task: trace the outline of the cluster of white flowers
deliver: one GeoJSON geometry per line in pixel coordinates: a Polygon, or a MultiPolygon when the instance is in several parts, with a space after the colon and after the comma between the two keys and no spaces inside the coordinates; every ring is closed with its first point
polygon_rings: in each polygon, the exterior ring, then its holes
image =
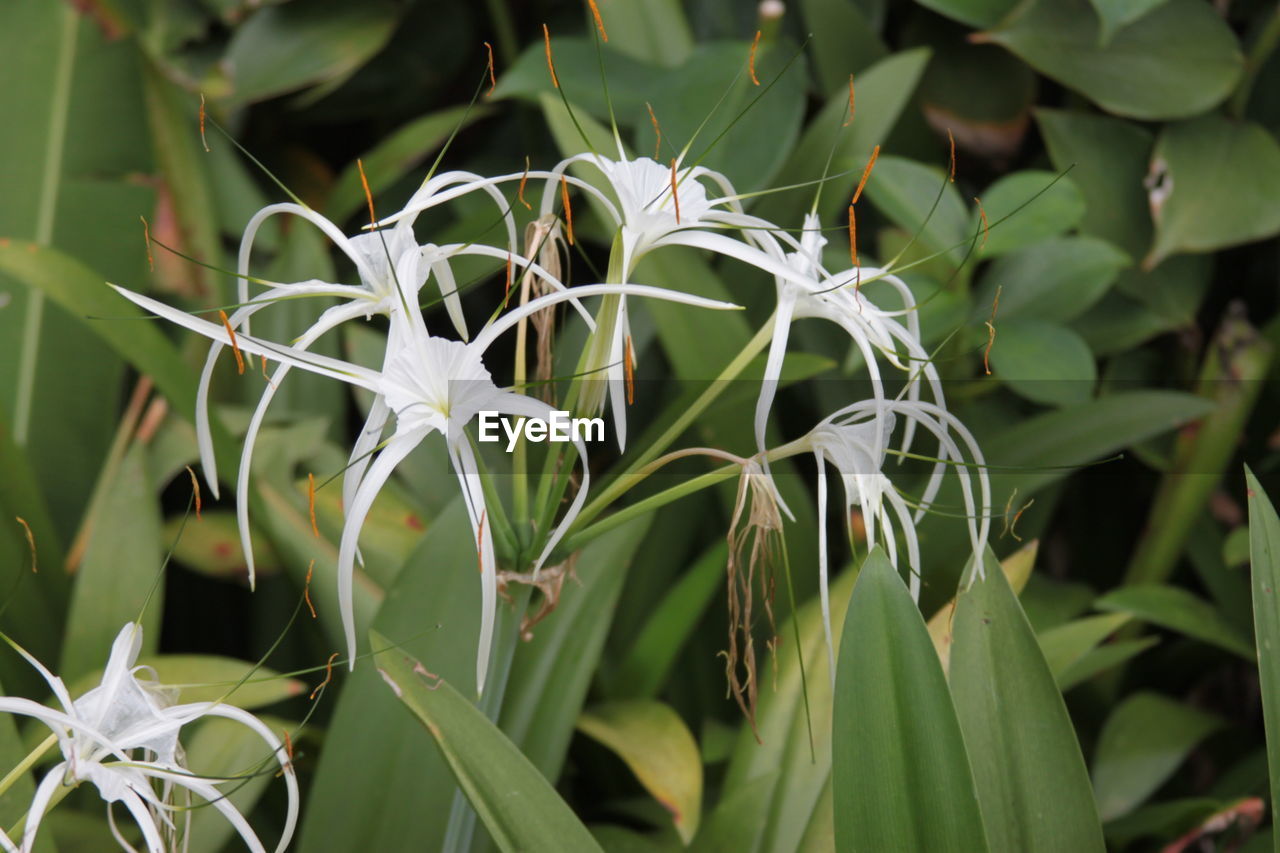
{"type": "MultiPolygon", "coordinates": [[[[591,153],[570,157],[548,171],[523,171],[490,178],[456,171],[430,177],[401,210],[349,238],[321,215],[299,204],[274,204],[256,215],[246,232],[239,259],[240,308],[223,324],[210,322],[123,288],[130,301],[214,340],[201,382],[197,422],[202,460],[211,489],[218,489],[208,418],[207,388],[215,359],[226,345],[279,363],[248,429],[238,482],[240,531],[250,560],[247,481],[254,440],[274,391],[293,366],[371,391],[377,396],[354,446],[343,485],[345,520],[336,572],[351,661],[357,650],[351,591],[359,531],[375,496],[407,454],[434,432],[442,434],[468,510],[481,566],[483,613],[475,677],[482,689],[489,663],[497,602],[497,566],[480,470],[464,429],[481,410],[528,417],[548,417],[551,407],[517,389],[499,388],[485,364],[485,352],[500,335],[545,308],[568,301],[593,330],[583,364],[597,391],[584,390],[577,409],[595,415],[609,397],[619,447],[626,441],[626,372],[632,365],[627,297],[646,297],[719,310],[739,307],[683,293],[678,282],[631,283],[640,258],[665,246],[688,246],[746,263],[776,278],[776,302],[770,347],[754,423],[761,463],[767,468],[765,433],[793,321],[819,317],[844,329],[868,370],[874,395],[830,415],[796,446],[813,451],[819,463],[819,505],[826,509],[826,462],[835,466],[844,481],[847,508],[861,509],[869,544],[883,543],[896,565],[902,540],[913,594],[919,591],[919,549],[914,526],[934,498],[944,472],[953,467],[961,479],[974,552],[983,549],[988,532],[989,492],[982,455],[972,437],[946,409],[939,375],[921,344],[916,301],[905,282],[885,270],[866,267],[829,271],[823,260],[824,240],[817,217],[810,214],[799,237],[746,211],[727,177],[707,169],[626,156],[620,144],[617,160],[591,153]],[[584,193],[609,220],[615,235],[609,282],[570,286],[517,250],[514,206],[500,188],[531,179],[544,183],[538,222],[555,221],[557,206],[571,235],[570,191],[584,193]],[[263,220],[278,213],[295,214],[323,231],[356,267],[360,285],[263,282],[248,275],[253,239],[263,220]],[[450,263],[464,254],[505,260],[510,271],[538,276],[547,294],[494,314],[483,328],[471,334],[450,263]],[[508,245],[430,244],[414,232],[415,219],[427,210],[474,191],[487,193],[498,206],[508,245]],[[903,453],[919,427],[937,439],[936,467],[914,514],[882,470],[891,435],[901,424],[903,453]],[[307,350],[320,336],[345,322],[374,315],[387,316],[390,330],[382,364],[363,365],[312,354],[307,350]],[[271,342],[250,334],[249,318],[279,298],[334,296],[341,300],[291,342],[271,342]],[[459,340],[432,335],[423,321],[419,293],[433,278],[459,340]],[[904,373],[903,391],[894,399],[884,395],[882,365],[904,373]],[[864,289],[873,280],[902,304],[877,307],[864,289]],[[584,310],[581,298],[604,296],[594,318],[584,310]],[[251,297],[250,283],[266,287],[251,297]]],[[[577,442],[582,471],[580,488],[531,566],[536,576],[577,516],[590,485],[586,447],[577,442]]],[[[825,612],[827,566],[825,524],[818,524],[825,612]]]]}

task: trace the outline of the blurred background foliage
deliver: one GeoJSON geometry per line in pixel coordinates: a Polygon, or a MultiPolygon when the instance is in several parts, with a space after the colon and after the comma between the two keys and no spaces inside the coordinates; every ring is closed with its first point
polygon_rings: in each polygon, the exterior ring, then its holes
{"type": "MultiPolygon", "coordinates": [[[[881,146],[859,230],[863,261],[941,253],[905,276],[922,301],[926,346],[940,346],[954,409],[977,433],[994,465],[998,556],[1039,540],[1005,566],[1071,716],[1110,849],[1225,849],[1263,823],[1247,850],[1269,847],[1268,776],[1255,657],[1242,460],[1274,488],[1280,443],[1275,367],[1280,217],[1280,10],[1263,0],[777,0],[602,0],[608,89],[627,144],[644,154],[657,143],[649,105],[668,144],[724,135],[704,160],[747,192],[817,180],[831,152],[830,180],[818,200],[835,268],[846,253],[843,210],[874,145],[881,146]],[[757,29],[759,89],[741,74],[757,29]],[[857,114],[840,128],[852,78],[857,114]],[[1123,456],[1076,473],[1064,467],[1123,456]]],[[[282,388],[261,445],[253,497],[260,589],[249,595],[228,498],[184,523],[195,451],[190,419],[202,344],[133,318],[100,284],[107,279],[196,309],[229,304],[236,240],[254,210],[285,195],[266,173],[351,232],[365,217],[357,156],[383,211],[404,202],[455,127],[444,166],[495,174],[544,167],[582,147],[548,81],[540,25],[548,24],[564,93],[588,126],[609,119],[585,6],[574,2],[379,0],[10,0],[0,6],[0,187],[0,507],[31,524],[40,573],[15,587],[32,562],[22,526],[0,522],[0,588],[10,590],[2,627],[73,683],[98,668],[121,621],[135,616],[172,546],[174,561],[145,618],[150,653],[181,682],[235,679],[274,642],[315,560],[317,623],[303,617],[268,661],[274,671],[321,668],[238,696],[295,726],[338,638],[331,575],[342,512],[335,489],[320,490],[312,536],[305,479],[338,471],[364,400],[302,375],[282,388]],[[498,84],[488,91],[484,41],[492,44],[498,84]],[[152,236],[200,263],[143,243],[143,216],[152,236]]],[[[808,850],[832,845],[831,696],[814,604],[798,612],[807,705],[789,627],[761,685],[760,745],[723,691],[724,566],[731,491],[701,494],[609,534],[585,549],[555,611],[516,646],[506,689],[488,694],[483,708],[609,849],[808,850]]],[[[487,848],[436,748],[366,667],[338,679],[296,741],[308,799],[300,850],[487,848]]],[[[469,545],[441,455],[424,450],[403,467],[365,525],[361,616],[466,692],[479,602],[469,545]]],[[[645,263],[638,280],[736,299],[748,314],[703,319],[655,306],[635,318],[642,379],[708,380],[746,341],[774,304],[771,280],[675,250],[645,263]]],[[[795,374],[775,437],[794,437],[858,393],[856,368],[837,335],[801,326],[795,374]]],[[[311,228],[269,223],[256,269],[281,280],[350,275],[311,228]]],[[[947,605],[964,562],[963,524],[934,516],[922,525],[926,617],[947,605]]],[[[787,541],[801,598],[817,590],[809,466],[784,469],[784,493],[799,516],[787,541]]],[[[89,797],[53,812],[50,850],[101,850],[106,825],[89,797]]],[[[222,364],[217,382],[227,466],[261,383],[222,364]]],[[[419,237],[439,243],[479,236],[491,215],[465,201],[419,221],[419,237]]],[[[748,393],[688,436],[740,451],[751,448],[748,393]]],[[[204,771],[243,766],[246,744],[206,727],[190,752],[204,771]]],[[[795,228],[814,199],[807,188],[751,198],[751,210],[795,228]]],[[[261,779],[233,795],[267,834],[282,807],[261,779]]],[[[5,691],[45,698],[25,663],[0,655],[5,691]]],[[[609,237],[587,219],[578,276],[603,265],[609,237]]],[[[262,316],[261,330],[288,338],[308,310],[285,303],[262,316]]],[[[331,352],[379,352],[381,332],[370,326],[323,344],[331,352]]],[[[231,830],[199,814],[192,850],[220,850],[231,830]]],[[[640,411],[660,411],[679,395],[663,382],[642,382],[640,411]]],[[[0,768],[24,754],[23,734],[0,719],[0,768]]],[[[26,807],[15,793],[0,803],[0,824],[11,825],[26,807]]],[[[1030,700],[1008,724],[1028,727],[1044,709],[1030,700]]],[[[832,583],[839,610],[849,598],[851,571],[832,583]]],[[[1039,774],[1064,773],[1048,740],[1039,774]]],[[[929,627],[944,650],[951,640],[946,618],[929,627]]]]}

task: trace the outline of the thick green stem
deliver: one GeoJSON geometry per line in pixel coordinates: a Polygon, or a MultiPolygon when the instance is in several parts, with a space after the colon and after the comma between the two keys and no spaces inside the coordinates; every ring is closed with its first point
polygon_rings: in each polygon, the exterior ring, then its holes
{"type": "Polygon", "coordinates": [[[1217,408],[1198,424],[1183,430],[1176,443],[1173,466],[1162,479],[1141,539],[1126,574],[1126,584],[1161,583],[1168,578],[1185,548],[1197,520],[1235,452],[1248,417],[1253,408],[1271,360],[1272,346],[1236,311],[1229,314],[1210,345],[1201,372],[1197,393],[1217,402],[1217,408]]]}
{"type": "Polygon", "coordinates": [[[51,734],[11,770],[0,782],[0,798],[4,795],[16,782],[34,766],[45,753],[57,743],[57,734],[51,734]]]}

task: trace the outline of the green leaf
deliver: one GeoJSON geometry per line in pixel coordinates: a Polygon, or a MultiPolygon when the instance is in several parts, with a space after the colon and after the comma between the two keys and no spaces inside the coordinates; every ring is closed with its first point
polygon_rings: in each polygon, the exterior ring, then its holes
{"type": "MultiPolygon", "coordinates": [[[[161,539],[167,544],[176,542],[173,551],[173,559],[190,569],[213,578],[247,582],[247,567],[234,512],[229,510],[206,510],[199,520],[182,516],[171,518],[164,526],[161,539]]],[[[260,536],[255,536],[252,542],[258,576],[267,576],[279,572],[281,563],[270,542],[260,536]]]]}
{"type": "Polygon", "coordinates": [[[1067,405],[1084,401],[1092,396],[1097,377],[1096,366],[1093,355],[1084,341],[1077,333],[1064,326],[1035,320],[1017,320],[1003,323],[997,322],[995,340],[990,352],[990,363],[993,374],[1021,396],[1036,402],[1052,405],[1067,405]]]}
{"type": "Polygon", "coordinates": [[[1083,618],[1047,630],[1036,637],[1049,668],[1061,690],[1065,691],[1062,676],[1068,672],[1102,641],[1131,619],[1128,614],[1121,613],[1083,618]]]}
{"type": "Polygon", "coordinates": [[[1141,184],[1147,172],[1153,141],[1151,133],[1136,125],[1113,117],[1051,109],[1036,109],[1035,116],[1054,166],[1058,171],[1070,169],[1070,178],[1084,196],[1086,208],[1081,225],[1082,231],[1114,243],[1135,259],[1144,256],[1150,247],[1152,226],[1146,195],[1141,184]]]}
{"type": "Polygon", "coordinates": [[[230,70],[230,96],[237,105],[244,105],[309,86],[343,79],[360,67],[385,45],[393,32],[400,12],[394,4],[380,0],[356,6],[335,0],[271,6],[258,10],[236,29],[227,50],[225,64],[230,70]]]}
{"type": "Polygon", "coordinates": [[[1159,637],[1144,637],[1131,640],[1117,640],[1103,644],[1089,651],[1085,655],[1056,675],[1059,687],[1064,692],[1091,679],[1097,675],[1125,663],[1159,643],[1159,637]]]}
{"type": "Polygon", "coordinates": [[[1154,184],[1149,194],[1156,227],[1154,244],[1143,265],[1149,270],[1170,255],[1179,252],[1206,252],[1270,237],[1280,232],[1280,147],[1273,136],[1259,125],[1232,121],[1212,115],[1167,126],[1161,133],[1151,159],[1154,184]]]}
{"type": "Polygon", "coordinates": [[[983,274],[974,301],[981,315],[975,314],[975,319],[985,320],[999,288],[1000,296],[997,321],[997,343],[1003,330],[1002,320],[1026,319],[1065,322],[1077,317],[1103,297],[1130,260],[1124,253],[1105,241],[1091,237],[1062,237],[1043,241],[999,258],[983,274]]]}
{"type": "Polygon", "coordinates": [[[144,630],[143,651],[152,651],[158,646],[160,621],[163,610],[163,584],[159,577],[163,559],[160,510],[146,467],[144,447],[135,443],[122,459],[93,523],[83,561],[75,576],[59,673],[67,681],[102,667],[113,642],[124,625],[140,618],[144,630]]]}
{"type": "Polygon", "coordinates": [[[638,635],[614,671],[606,671],[611,686],[610,694],[616,698],[652,698],[663,685],[681,649],[697,627],[702,616],[715,593],[721,589],[727,557],[727,546],[722,541],[712,546],[681,574],[646,622],[638,635]]]}
{"type": "MultiPolygon", "coordinates": [[[[848,105],[848,90],[834,92],[810,123],[773,181],[778,187],[817,181],[823,177],[825,165],[830,157],[828,176],[842,175],[823,184],[818,212],[825,222],[844,210],[875,145],[885,142],[916,88],[930,56],[927,49],[915,49],[891,55],[861,73],[856,80],[856,119],[845,128],[848,105]]],[[[815,185],[768,196],[762,199],[754,212],[771,221],[789,227],[799,227],[819,188],[815,185]]]]}
{"type": "Polygon", "coordinates": [[[636,0],[626,3],[605,3],[601,9],[602,17],[610,37],[609,44],[623,52],[642,60],[669,67],[681,65],[694,49],[693,35],[680,3],[676,0],[636,0]]]}
{"type": "Polygon", "coordinates": [[[983,36],[1007,48],[1041,72],[1090,98],[1111,113],[1147,120],[1183,118],[1202,113],[1223,101],[1236,85],[1244,60],[1234,34],[1215,10],[1199,0],[1171,0],[1116,34],[1105,47],[1100,46],[1100,25],[1087,0],[1034,0],[999,28],[983,36]]]}
{"type": "MultiPolygon", "coordinates": [[[[944,673],[949,671],[951,650],[954,640],[954,616],[958,598],[954,598],[949,602],[937,610],[927,623],[927,628],[942,665],[944,673]]],[[[1033,540],[1006,557],[1000,564],[1014,594],[1019,596],[1031,579],[1035,561],[1039,551],[1039,540],[1033,540]]]]}
{"type": "Polygon", "coordinates": [[[1251,661],[1255,659],[1253,644],[1213,606],[1180,587],[1155,584],[1140,584],[1119,588],[1097,600],[1094,606],[1101,611],[1125,612],[1145,621],[1219,647],[1251,661]]]}
{"type": "Polygon", "coordinates": [[[598,672],[605,640],[613,621],[624,582],[649,529],[652,516],[627,523],[588,544],[579,554],[574,570],[575,579],[563,584],[555,611],[528,631],[529,635],[515,650],[498,724],[531,762],[552,782],[560,776],[574,730],[594,673],[598,672]]]}
{"type": "Polygon", "coordinates": [[[937,656],[922,619],[903,582],[878,547],[869,554],[856,581],[846,616],[838,662],[832,752],[836,843],[841,851],[928,850],[982,851],[988,848],[966,746],[937,656]]]}
{"type": "Polygon", "coordinates": [[[1280,523],[1270,499],[1250,469],[1246,466],[1246,476],[1248,500],[1254,624],[1259,660],[1259,672],[1269,767],[1272,811],[1280,807],[1280,600],[1276,597],[1280,585],[1280,523]]]}
{"type": "Polygon", "coordinates": [[[1141,18],[1168,0],[1090,0],[1100,20],[1100,42],[1104,47],[1118,31],[1141,18]]]}
{"type": "MultiPolygon", "coordinates": [[[[584,110],[597,120],[607,122],[610,113],[601,83],[595,43],[590,37],[574,36],[561,37],[552,32],[552,47],[557,76],[565,86],[564,94],[576,108],[584,110]]],[[[649,122],[645,103],[653,97],[655,77],[660,77],[665,71],[649,62],[639,60],[619,51],[613,40],[607,45],[601,45],[606,70],[609,96],[616,118],[621,124],[630,125],[649,122]]],[[[548,95],[559,105],[560,100],[547,68],[544,43],[540,40],[528,46],[506,72],[501,75],[490,99],[518,98],[537,103],[540,97],[548,95]]],[[[606,156],[615,156],[615,146],[598,149],[606,156]]]]}
{"type": "Polygon", "coordinates": [[[976,232],[970,228],[968,211],[957,190],[941,169],[892,155],[880,156],[865,189],[866,196],[887,218],[912,234],[919,233],[918,240],[923,247],[933,252],[943,252],[956,263],[964,257],[968,242],[976,232]]]}
{"type": "Polygon", "coordinates": [[[961,22],[976,27],[991,27],[998,23],[1017,7],[1017,0],[919,0],[921,5],[961,22]]]}
{"type": "Polygon", "coordinates": [[[677,831],[686,845],[692,840],[700,824],[703,781],[701,759],[698,746],[681,717],[669,705],[649,700],[633,700],[593,706],[582,714],[578,721],[578,730],[615,752],[625,762],[648,792],[670,812],[677,831]]]}
{"type": "MultiPolygon", "coordinates": [[[[989,258],[1032,246],[1047,238],[1060,235],[1079,224],[1085,213],[1084,197],[1069,175],[1063,176],[1040,170],[1024,170],[1004,176],[989,187],[981,198],[987,221],[1000,224],[990,229],[982,253],[989,258]]],[[[976,210],[969,224],[969,235],[982,227],[980,217],[976,210]]]]}
{"type": "Polygon", "coordinates": [[[889,52],[866,14],[854,0],[800,0],[800,10],[811,39],[810,46],[820,91],[825,95],[838,93],[845,89],[851,74],[859,73],[869,65],[884,58],[889,52]]]}
{"type": "Polygon", "coordinates": [[[1101,731],[1093,762],[1093,781],[1100,814],[1106,821],[1126,814],[1157,790],[1178,768],[1195,745],[1224,724],[1221,719],[1155,693],[1142,692],[1131,695],[1111,713],[1101,731]]]}
{"type": "Polygon", "coordinates": [[[960,594],[955,617],[950,683],[956,710],[972,762],[982,814],[993,849],[1027,851],[1101,851],[1105,849],[1093,796],[1073,726],[1051,672],[1011,588],[988,549],[985,577],[960,594]]]}
{"type": "Polygon", "coordinates": [[[374,630],[369,634],[378,671],[392,692],[428,730],[457,781],[498,846],[505,851],[600,850],[599,845],[537,769],[475,706],[461,695],[447,680],[429,674],[418,662],[374,630]]]}
{"type": "MultiPolygon", "coordinates": [[[[397,129],[362,156],[361,160],[371,193],[376,198],[443,144],[455,129],[462,129],[492,113],[492,109],[484,105],[450,107],[422,116],[397,129]]],[[[325,214],[334,221],[342,222],[354,215],[365,205],[366,201],[357,165],[352,163],[341,172],[334,182],[325,206],[325,214]]]]}

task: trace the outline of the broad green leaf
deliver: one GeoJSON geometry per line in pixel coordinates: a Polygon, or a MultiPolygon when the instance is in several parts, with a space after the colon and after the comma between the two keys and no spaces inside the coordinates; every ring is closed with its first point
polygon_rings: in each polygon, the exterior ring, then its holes
{"type": "MultiPolygon", "coordinates": [[[[944,673],[948,671],[953,641],[954,616],[958,598],[953,598],[950,602],[938,610],[927,622],[927,628],[941,662],[944,673]]],[[[1031,578],[1034,565],[1039,549],[1039,540],[1033,540],[1004,559],[1000,565],[1015,595],[1020,594],[1031,578]]]]}
{"type": "Polygon", "coordinates": [[[579,714],[582,709],[594,673],[598,673],[605,640],[614,618],[622,588],[652,520],[644,517],[624,525],[596,539],[581,551],[574,568],[575,579],[563,584],[555,611],[528,631],[529,636],[515,650],[499,720],[500,727],[530,761],[552,782],[559,778],[579,714]]]}
{"type": "Polygon", "coordinates": [[[1102,728],[1093,761],[1093,780],[1099,812],[1105,821],[1127,813],[1147,799],[1173,774],[1196,744],[1223,725],[1220,718],[1155,693],[1141,692],[1130,696],[1113,711],[1102,728]]]}
{"type": "Polygon", "coordinates": [[[504,851],[600,850],[599,845],[542,775],[485,715],[444,679],[431,674],[417,661],[376,631],[370,633],[378,673],[395,695],[430,733],[449,768],[496,843],[504,851]]]}
{"type": "MultiPolygon", "coordinates": [[[[365,571],[381,586],[390,588],[402,566],[416,548],[430,523],[417,508],[404,499],[396,482],[391,480],[377,495],[361,529],[360,542],[365,571]]],[[[332,542],[339,542],[345,519],[337,480],[325,488],[318,488],[315,493],[315,508],[318,526],[324,536],[332,542]]],[[[306,481],[298,481],[297,486],[298,494],[306,496],[308,485],[306,481]]]]}
{"type": "Polygon", "coordinates": [[[634,2],[607,2],[601,5],[601,14],[612,45],[621,51],[642,60],[670,67],[681,65],[694,49],[693,35],[681,4],[676,0],[634,0],[634,2]]]}
{"type": "Polygon", "coordinates": [[[1147,120],[1184,118],[1206,111],[1221,102],[1233,90],[1244,62],[1235,36],[1215,10],[1199,0],[1171,0],[1119,32],[1104,47],[1100,45],[1100,24],[1087,0],[1036,0],[983,37],[1002,45],[1046,75],[1083,94],[1108,111],[1125,116],[1147,120]]]}
{"type": "Polygon", "coordinates": [[[1103,644],[1091,650],[1056,676],[1059,687],[1064,692],[1091,679],[1101,673],[1124,664],[1159,643],[1159,637],[1145,637],[1131,640],[1117,640],[1103,644]]]}
{"type": "MultiPolygon", "coordinates": [[[[433,151],[443,145],[451,133],[489,115],[492,110],[484,105],[475,105],[469,108],[462,106],[448,108],[422,116],[397,129],[362,156],[361,161],[370,190],[376,200],[380,194],[417,165],[433,151]]],[[[352,163],[342,171],[334,182],[325,205],[325,215],[337,222],[343,222],[358,212],[366,201],[358,167],[352,163]]]]}
{"type": "Polygon", "coordinates": [[[1161,133],[1152,156],[1151,208],[1156,227],[1154,244],[1143,265],[1151,269],[1169,255],[1179,252],[1205,252],[1266,238],[1280,232],[1280,144],[1261,126],[1207,115],[1191,121],[1168,125],[1161,133]]]}
{"type": "Polygon", "coordinates": [[[1101,851],[1105,849],[1093,796],[1073,726],[1051,672],[1011,588],[988,549],[985,577],[960,594],[955,619],[950,682],[956,710],[971,758],[982,815],[993,849],[1027,851],[1101,851]]]}
{"type": "Polygon", "coordinates": [[[920,235],[916,238],[922,246],[932,252],[943,252],[956,263],[964,257],[968,242],[976,232],[970,228],[968,211],[958,192],[943,170],[897,156],[886,155],[878,158],[865,190],[867,197],[887,218],[910,233],[920,235]]]}
{"type": "Polygon", "coordinates": [[[1094,605],[1098,610],[1127,613],[1153,624],[1219,647],[1249,660],[1255,660],[1253,644],[1212,605],[1180,587],[1155,584],[1138,584],[1119,588],[1097,600],[1094,605]]]}
{"type": "Polygon", "coordinates": [[[227,50],[225,63],[229,71],[226,94],[237,104],[244,105],[312,85],[340,80],[354,72],[386,44],[394,29],[400,11],[394,4],[380,0],[355,6],[335,0],[323,0],[303,5],[286,4],[259,9],[236,29],[227,50]]]}
{"type": "Polygon", "coordinates": [[[1126,613],[1088,617],[1051,628],[1037,636],[1041,651],[1050,670],[1061,689],[1065,690],[1063,675],[1067,673],[1100,643],[1132,618],[1126,613]]]}
{"type": "MultiPolygon", "coordinates": [[[[212,777],[233,777],[258,770],[265,761],[267,768],[274,767],[276,763],[271,749],[256,732],[235,721],[223,718],[210,717],[201,721],[192,730],[183,732],[187,766],[194,773],[212,777]]],[[[219,853],[235,835],[234,828],[223,815],[211,808],[200,807],[192,810],[188,850],[192,853],[219,853]]],[[[281,785],[279,778],[269,771],[256,773],[243,780],[223,787],[231,804],[248,817],[254,806],[272,785],[281,785]]],[[[296,724],[285,720],[269,717],[258,718],[281,738],[287,731],[296,743],[296,724]]],[[[266,829],[260,829],[259,838],[269,850],[276,841],[266,829]]]]}
{"type": "MultiPolygon", "coordinates": [[[[306,693],[305,683],[300,680],[282,675],[271,669],[236,659],[211,655],[181,654],[150,654],[139,657],[137,665],[151,667],[155,672],[155,680],[169,688],[175,688],[182,703],[225,701],[229,704],[246,710],[270,705],[306,693]]],[[[100,666],[71,683],[70,693],[76,697],[101,682],[102,670],[100,666]]]]}
{"type": "Polygon", "coordinates": [[[701,817],[701,803],[703,783],[701,759],[697,744],[681,717],[668,705],[650,699],[606,703],[589,708],[579,718],[577,727],[581,732],[612,750],[625,762],[648,792],[670,812],[677,831],[687,845],[697,832],[701,817]]]}
{"type": "Polygon", "coordinates": [[[163,602],[163,585],[160,575],[166,543],[162,544],[160,509],[146,468],[144,448],[136,442],[124,455],[112,476],[103,505],[95,516],[83,561],[75,575],[59,674],[66,681],[103,666],[115,638],[126,623],[140,618],[144,630],[143,651],[153,651],[158,646],[163,602]]]}
{"type": "MultiPolygon", "coordinates": [[[[735,842],[711,846],[717,850],[755,849],[764,853],[786,853],[797,849],[808,826],[817,819],[823,796],[830,797],[831,775],[832,693],[827,652],[819,603],[815,596],[779,629],[779,638],[794,638],[799,633],[798,648],[780,656],[776,688],[760,691],[757,713],[758,742],[749,725],[743,724],[723,782],[727,793],[705,822],[699,840],[730,839],[735,842]],[[719,828],[738,807],[735,829],[719,828]],[[759,805],[751,809],[742,802],[760,796],[759,805]]],[[[833,640],[838,656],[846,611],[856,572],[847,569],[836,576],[829,586],[833,640]]],[[[830,822],[826,823],[826,835],[833,833],[830,822]]]]}
{"type": "Polygon", "coordinates": [[[611,686],[610,693],[616,698],[653,698],[664,683],[681,649],[693,632],[712,598],[722,587],[728,548],[724,543],[717,543],[700,556],[679,578],[651,615],[614,672],[606,672],[611,686]]]}
{"type": "Polygon", "coordinates": [[[1246,467],[1250,539],[1250,551],[1254,624],[1259,660],[1259,672],[1268,757],[1272,812],[1280,806],[1280,602],[1276,596],[1280,585],[1280,523],[1270,499],[1250,469],[1246,467]]]}
{"type": "MultiPolygon", "coordinates": [[[[213,578],[247,582],[247,566],[234,512],[229,510],[207,510],[198,520],[194,515],[173,517],[164,526],[161,539],[166,543],[174,543],[173,556],[177,562],[195,571],[213,578]]],[[[281,566],[279,558],[270,542],[260,535],[252,539],[256,571],[260,577],[277,573],[281,566]]]]}
{"type": "MultiPolygon", "coordinates": [[[[565,86],[564,93],[576,109],[585,110],[592,117],[607,124],[609,117],[609,103],[604,96],[595,44],[589,36],[559,36],[552,31],[552,49],[557,76],[565,86]]],[[[609,98],[617,121],[627,126],[650,123],[645,103],[653,98],[654,78],[663,75],[663,69],[618,51],[616,42],[612,40],[600,50],[606,69],[609,98]]],[[[548,95],[559,105],[560,100],[550,76],[546,61],[545,46],[540,38],[536,43],[531,43],[500,77],[491,99],[517,98],[529,100],[536,104],[541,97],[548,95]]],[[[616,156],[616,145],[597,149],[606,157],[616,156]]]]}
{"type": "Polygon", "coordinates": [[[1141,18],[1167,0],[1090,0],[1100,20],[1100,42],[1104,47],[1116,32],[1141,18]]]}
{"type": "MultiPolygon", "coordinates": [[[[988,848],[966,747],[944,676],[923,621],[899,575],[878,547],[867,557],[855,584],[846,615],[838,665],[832,747],[834,812],[837,847],[843,851],[926,850],[982,851],[988,848]]],[[[1004,578],[997,567],[991,573],[1004,578]]]]}
{"type": "Polygon", "coordinates": [[[1069,177],[1082,193],[1086,207],[1080,230],[1115,244],[1135,259],[1143,257],[1151,246],[1152,226],[1146,195],[1141,184],[1147,173],[1153,139],[1149,132],[1137,125],[1113,117],[1061,110],[1036,109],[1035,116],[1054,167],[1060,171],[1070,169],[1069,177]]]}
{"type": "Polygon", "coordinates": [[[801,0],[799,5],[807,30],[811,35],[810,47],[820,91],[825,95],[838,92],[846,88],[850,75],[859,73],[871,64],[884,58],[888,50],[866,14],[854,0],[801,0]]]}
{"type": "Polygon", "coordinates": [[[1025,319],[1065,322],[1077,317],[1103,297],[1130,260],[1124,253],[1101,239],[1081,236],[1049,239],[1001,257],[988,267],[981,279],[974,300],[982,315],[980,321],[986,319],[998,289],[997,341],[1002,330],[1001,320],[1025,319]]]}
{"type": "Polygon", "coordinates": [[[1221,800],[1209,798],[1189,798],[1167,801],[1158,801],[1138,808],[1126,815],[1107,822],[1104,828],[1109,842],[1123,847],[1145,837],[1151,836],[1172,840],[1180,837],[1222,808],[1221,800]]]}
{"type": "MultiPolygon", "coordinates": [[[[450,802],[456,786],[440,754],[429,743],[414,720],[389,701],[375,668],[363,663],[352,673],[334,673],[343,682],[324,747],[320,755],[298,846],[301,851],[327,851],[335,849],[430,849],[442,846],[450,802]],[[351,798],[351,790],[383,791],[380,797],[351,798]]],[[[480,589],[474,542],[460,499],[455,501],[434,523],[398,577],[373,623],[379,632],[402,641],[403,651],[423,661],[427,668],[474,694],[474,666],[480,614],[480,589]]]]}
{"type": "Polygon", "coordinates": [[[1078,334],[1064,326],[1035,320],[1018,320],[1000,323],[997,319],[995,340],[990,352],[991,372],[1018,394],[1032,401],[1052,405],[1066,405],[1081,402],[1092,396],[1097,377],[1096,364],[1088,346],[1078,334]]]}
{"type": "MultiPolygon", "coordinates": [[[[1030,247],[1047,238],[1058,236],[1080,224],[1085,212],[1085,199],[1069,174],[1064,176],[1041,170],[1024,170],[1004,176],[987,188],[981,199],[988,223],[1000,223],[990,228],[981,250],[984,256],[991,257],[1030,247]]],[[[975,210],[969,225],[969,234],[982,227],[980,215],[975,210]]]]}
{"type": "MultiPolygon", "coordinates": [[[[862,72],[855,80],[856,110],[854,119],[847,128],[848,93],[846,89],[831,94],[820,111],[812,119],[773,182],[778,187],[817,181],[823,177],[825,164],[830,156],[829,181],[823,185],[818,212],[825,223],[843,212],[875,145],[885,142],[916,88],[930,55],[926,49],[915,49],[891,55],[862,72]]],[[[764,197],[754,211],[766,219],[787,227],[799,227],[818,192],[818,185],[812,185],[764,197]]]]}
{"type": "Polygon", "coordinates": [[[921,5],[961,22],[976,27],[990,27],[996,25],[1018,6],[1016,0],[919,0],[921,5]]]}

